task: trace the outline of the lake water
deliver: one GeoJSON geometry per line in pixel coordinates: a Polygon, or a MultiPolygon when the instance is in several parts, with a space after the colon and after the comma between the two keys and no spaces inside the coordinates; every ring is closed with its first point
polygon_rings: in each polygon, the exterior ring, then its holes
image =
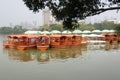
{"type": "Polygon", "coordinates": [[[2,42],[6,37],[1,35],[0,38],[1,42],[0,43],[0,80],[120,80],[120,49],[113,49],[107,50],[103,49],[91,50],[87,50],[86,48],[82,48],[78,47],[77,48],[59,49],[51,49],[45,52],[41,52],[37,50],[33,50],[19,51],[12,49],[3,49],[2,42]]]}

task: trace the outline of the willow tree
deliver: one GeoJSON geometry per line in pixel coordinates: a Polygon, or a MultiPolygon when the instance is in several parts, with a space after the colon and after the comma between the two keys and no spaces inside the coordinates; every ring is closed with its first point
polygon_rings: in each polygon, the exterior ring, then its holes
{"type": "Polygon", "coordinates": [[[23,0],[27,7],[31,10],[33,10],[33,12],[38,12],[46,7],[47,7],[51,10],[52,14],[56,19],[57,20],[62,20],[63,22],[64,27],[70,29],[76,29],[74,28],[78,27],[78,20],[85,19],[86,17],[96,15],[109,10],[113,10],[118,9],[116,10],[120,9],[120,0],[23,0]]]}

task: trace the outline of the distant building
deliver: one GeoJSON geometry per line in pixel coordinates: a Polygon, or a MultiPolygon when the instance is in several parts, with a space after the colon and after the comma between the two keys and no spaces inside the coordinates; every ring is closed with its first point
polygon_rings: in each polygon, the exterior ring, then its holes
{"type": "Polygon", "coordinates": [[[33,24],[32,24],[28,22],[21,22],[20,25],[20,27],[21,25],[23,29],[33,29],[34,28],[33,24]]]}
{"type": "Polygon", "coordinates": [[[60,24],[62,22],[56,21],[56,20],[52,15],[51,11],[47,9],[44,9],[43,12],[42,17],[43,15],[43,20],[42,18],[43,22],[43,25],[48,24],[46,25],[55,24],[60,24]]]}
{"type": "Polygon", "coordinates": [[[37,21],[33,21],[31,22],[22,22],[18,25],[22,26],[23,29],[27,29],[31,30],[35,28],[35,29],[39,28],[39,25],[37,25],[37,21]]]}

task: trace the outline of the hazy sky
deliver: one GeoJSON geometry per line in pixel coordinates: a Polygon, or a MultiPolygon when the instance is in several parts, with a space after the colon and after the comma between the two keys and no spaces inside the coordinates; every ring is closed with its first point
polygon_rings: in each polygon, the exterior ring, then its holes
{"type": "Polygon", "coordinates": [[[113,20],[120,21],[120,10],[118,13],[117,10],[113,10],[111,11],[107,11],[98,15],[97,15],[90,17],[86,18],[85,21],[88,22],[95,23],[96,22],[100,22],[104,20],[113,20]]]}
{"type": "Polygon", "coordinates": [[[22,22],[32,23],[33,25],[33,22],[37,21],[37,25],[40,25],[41,23],[40,19],[41,21],[41,12],[37,13],[36,14],[29,10],[24,4],[22,0],[1,0],[0,3],[0,26],[7,26],[8,24],[8,27],[11,23],[13,25],[20,24],[22,22]]]}
{"type": "MultiPolygon", "coordinates": [[[[37,25],[42,25],[42,17],[41,13],[43,12],[36,13],[36,14],[29,10],[24,4],[22,0],[1,0],[0,5],[0,26],[4,26],[15,25],[20,24],[24,22],[31,23],[32,25],[35,21],[37,25]]],[[[119,13],[116,13],[116,11],[109,11],[104,13],[103,13],[99,15],[89,18],[88,18],[84,21],[89,22],[99,22],[105,19],[110,19],[117,18],[115,19],[120,20],[120,10],[119,13]]]]}

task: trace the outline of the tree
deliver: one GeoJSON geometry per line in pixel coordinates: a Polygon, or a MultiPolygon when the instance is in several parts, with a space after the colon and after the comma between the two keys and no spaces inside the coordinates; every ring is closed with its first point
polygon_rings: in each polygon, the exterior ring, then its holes
{"type": "Polygon", "coordinates": [[[65,28],[66,27],[68,29],[74,29],[79,26],[78,24],[78,20],[80,20],[86,18],[86,17],[96,15],[106,11],[111,10],[120,9],[120,0],[23,0],[27,7],[29,7],[29,9],[34,11],[35,12],[39,12],[39,9],[45,9],[43,8],[48,7],[51,11],[53,16],[58,20],[63,20],[63,24],[65,28]]]}
{"type": "Polygon", "coordinates": [[[120,24],[118,24],[117,26],[116,24],[115,31],[120,37],[120,24]]]}
{"type": "Polygon", "coordinates": [[[50,31],[52,29],[46,24],[42,26],[40,30],[44,31],[45,30],[50,31]]]}
{"type": "Polygon", "coordinates": [[[22,26],[17,25],[12,28],[13,27],[1,27],[0,30],[0,34],[23,34],[26,30],[27,29],[22,29],[22,26]]]}
{"type": "Polygon", "coordinates": [[[101,30],[108,29],[111,30],[109,29],[114,29],[114,28],[116,24],[114,22],[110,22],[105,20],[105,21],[100,22],[102,23],[96,23],[94,24],[95,28],[101,30]]]}
{"type": "Polygon", "coordinates": [[[61,24],[50,24],[51,31],[52,30],[56,30],[63,31],[63,25],[61,24]]]}
{"type": "Polygon", "coordinates": [[[83,24],[79,24],[79,27],[76,29],[83,30],[81,31],[86,30],[90,30],[91,31],[95,29],[96,28],[92,25],[88,25],[81,23],[83,24]]]}
{"type": "Polygon", "coordinates": [[[12,32],[12,28],[10,27],[1,27],[0,29],[0,33],[3,34],[8,34],[12,32]]]}

